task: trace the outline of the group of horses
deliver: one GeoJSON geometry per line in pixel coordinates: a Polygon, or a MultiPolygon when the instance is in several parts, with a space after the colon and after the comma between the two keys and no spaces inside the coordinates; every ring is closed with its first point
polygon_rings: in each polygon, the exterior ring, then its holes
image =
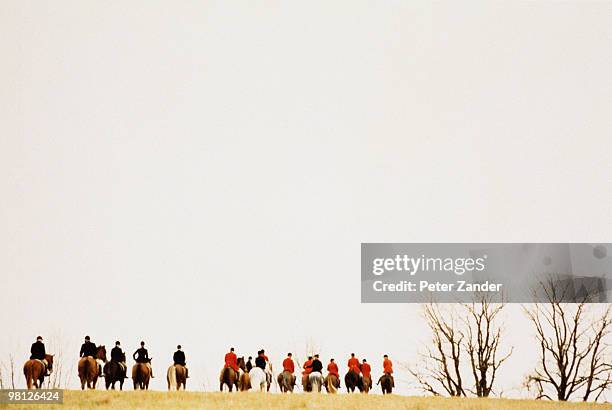
{"type": "MultiPolygon", "coordinates": [[[[127,368],[124,355],[122,362],[107,361],[105,345],[97,346],[95,357],[87,356],[80,359],[77,366],[81,389],[95,389],[98,379],[103,376],[106,389],[115,389],[115,385],[119,381],[119,387],[122,391],[124,382],[127,377],[127,368]]],[[[53,369],[53,355],[47,354],[45,360],[31,359],[24,364],[24,372],[27,388],[42,388],[47,369],[50,373],[53,369]]],[[[149,363],[136,363],[132,368],[132,377],[134,390],[148,390],[151,377],[150,358],[149,363]]],[[[186,388],[187,373],[185,367],[180,365],[173,365],[168,368],[167,375],[168,389],[181,390],[186,388]]]]}
{"type": "MultiPolygon", "coordinates": [[[[80,359],[78,363],[78,373],[82,389],[95,389],[99,377],[104,376],[106,389],[115,389],[115,384],[119,381],[119,387],[122,391],[124,382],[127,377],[127,366],[125,366],[125,356],[122,363],[107,360],[105,345],[97,346],[95,357],[86,356],[80,359]]],[[[225,385],[231,393],[235,387],[237,391],[247,391],[252,389],[256,391],[269,392],[273,379],[272,365],[268,362],[265,370],[255,366],[247,373],[244,357],[239,357],[238,362],[238,373],[230,367],[225,367],[222,371],[220,377],[220,390],[223,391],[225,385]]],[[[53,355],[47,354],[44,361],[33,359],[28,360],[24,365],[24,372],[27,388],[42,388],[46,373],[53,371],[53,355]]],[[[328,393],[336,394],[341,385],[338,376],[329,373],[325,378],[319,371],[303,376],[302,381],[303,392],[321,392],[323,386],[328,393]]],[[[150,358],[148,363],[136,363],[132,368],[132,377],[134,390],[148,390],[151,377],[150,358]]],[[[356,390],[367,394],[372,387],[372,379],[366,376],[362,377],[356,372],[349,370],[344,379],[347,391],[352,394],[356,390]]],[[[167,371],[168,390],[182,390],[186,388],[187,373],[185,367],[180,365],[171,365],[167,371]]],[[[278,375],[277,380],[281,393],[293,392],[296,387],[296,376],[288,371],[284,371],[278,375]]],[[[377,381],[381,386],[383,394],[388,394],[392,392],[393,381],[390,375],[385,374],[377,381]]]]}
{"type": "MultiPolygon", "coordinates": [[[[248,391],[252,389],[256,391],[269,392],[272,382],[272,368],[268,361],[265,370],[255,366],[247,373],[244,357],[238,357],[238,373],[230,367],[225,367],[222,371],[220,377],[220,391],[223,391],[225,386],[231,393],[235,387],[237,391],[248,391]]],[[[335,374],[329,374],[324,377],[319,371],[302,376],[302,387],[304,392],[321,392],[324,387],[328,393],[335,394],[340,387],[340,380],[335,374]]],[[[345,374],[345,384],[348,394],[357,391],[367,394],[372,388],[372,379],[367,376],[362,377],[352,369],[345,374]]],[[[296,387],[297,377],[290,372],[284,371],[277,376],[278,387],[282,393],[293,392],[296,387]]],[[[383,395],[392,393],[393,384],[392,377],[388,374],[384,374],[376,383],[381,385],[383,395]]]]}

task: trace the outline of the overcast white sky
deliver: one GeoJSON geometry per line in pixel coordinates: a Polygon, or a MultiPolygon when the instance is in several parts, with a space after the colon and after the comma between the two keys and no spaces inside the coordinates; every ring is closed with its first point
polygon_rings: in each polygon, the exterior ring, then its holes
{"type": "MultiPolygon", "coordinates": [[[[15,353],[20,367],[36,334],[62,341],[62,349],[76,362],[83,335],[110,346],[118,338],[130,355],[142,338],[147,342],[157,375],[152,387],[165,388],[164,373],[176,343],[183,344],[193,373],[189,388],[214,388],[225,351],[231,346],[247,356],[264,346],[278,367],[287,350],[302,355],[309,340],[326,360],[333,355],[343,366],[351,350],[369,359],[380,374],[382,354],[387,353],[397,362],[413,362],[419,343],[428,339],[416,305],[360,305],[360,242],[609,242],[611,229],[612,29],[612,3],[572,1],[484,2],[370,1],[0,1],[0,6],[0,313],[0,359],[15,353]]],[[[502,374],[504,391],[519,386],[533,356],[531,331],[518,306],[509,307],[508,344],[515,344],[515,354],[502,374]]]]}

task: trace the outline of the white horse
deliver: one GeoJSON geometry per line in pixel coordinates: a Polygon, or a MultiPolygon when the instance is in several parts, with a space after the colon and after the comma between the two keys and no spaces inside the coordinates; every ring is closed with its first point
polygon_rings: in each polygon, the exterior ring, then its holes
{"type": "Polygon", "coordinates": [[[267,391],[267,380],[266,373],[261,368],[257,367],[253,367],[249,373],[249,376],[251,381],[251,385],[254,391],[258,391],[265,392],[267,391]]]}
{"type": "Polygon", "coordinates": [[[311,391],[314,392],[321,392],[321,388],[323,384],[323,377],[321,373],[319,372],[313,372],[308,375],[308,377],[309,383],[311,387],[311,391]]]}

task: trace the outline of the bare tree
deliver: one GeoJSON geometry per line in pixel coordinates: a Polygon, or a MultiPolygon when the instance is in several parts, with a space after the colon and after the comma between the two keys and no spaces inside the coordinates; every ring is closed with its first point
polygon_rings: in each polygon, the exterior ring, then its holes
{"type": "Polygon", "coordinates": [[[498,317],[505,304],[492,304],[489,298],[483,297],[480,301],[445,310],[438,304],[430,303],[424,306],[423,315],[431,331],[432,343],[421,356],[421,362],[416,366],[408,369],[423,390],[435,395],[466,396],[468,392],[479,397],[487,397],[492,394],[496,375],[499,368],[512,353],[512,349],[499,357],[498,353],[502,337],[502,326],[499,322],[498,317]],[[470,370],[473,378],[474,388],[472,389],[466,386],[464,374],[469,374],[470,370]]]}
{"type": "MultiPolygon", "coordinates": [[[[48,340],[50,349],[54,354],[53,370],[50,374],[49,378],[47,378],[47,388],[62,389],[68,388],[72,376],[74,372],[74,362],[68,361],[67,363],[64,353],[66,345],[64,341],[65,339],[61,331],[55,331],[49,335],[48,340]]],[[[73,350],[69,348],[68,351],[73,350]]]]}
{"type": "Polygon", "coordinates": [[[15,390],[15,361],[12,352],[8,357],[8,362],[0,362],[0,389],[4,389],[5,384],[15,390]]]}
{"type": "Polygon", "coordinates": [[[13,354],[9,354],[9,371],[11,387],[14,391],[15,387],[15,360],[13,354]]]}
{"type": "Polygon", "coordinates": [[[504,304],[492,304],[489,297],[482,297],[479,303],[467,304],[463,305],[468,314],[464,321],[464,326],[466,330],[466,350],[469,357],[475,388],[473,392],[479,397],[487,397],[491,394],[497,371],[503,362],[512,354],[513,348],[499,358],[498,353],[502,334],[501,327],[496,325],[496,320],[498,315],[504,307],[504,304]]]}
{"type": "Polygon", "coordinates": [[[525,384],[529,389],[536,387],[536,398],[554,399],[565,401],[578,396],[584,401],[600,399],[605,392],[612,387],[612,366],[610,362],[608,337],[611,329],[611,311],[610,306],[596,319],[592,315],[597,308],[587,304],[587,295],[581,302],[573,304],[563,303],[569,284],[550,280],[539,284],[546,301],[525,308],[526,314],[535,327],[540,356],[538,364],[532,373],[527,378],[525,384]]]}
{"type": "Polygon", "coordinates": [[[440,311],[440,306],[434,303],[429,303],[423,307],[423,315],[431,331],[433,347],[427,347],[425,353],[421,354],[421,363],[416,367],[408,370],[424,390],[434,395],[441,395],[443,391],[450,396],[466,396],[461,373],[461,351],[464,335],[458,328],[458,322],[454,319],[452,314],[447,317],[440,311]]]}

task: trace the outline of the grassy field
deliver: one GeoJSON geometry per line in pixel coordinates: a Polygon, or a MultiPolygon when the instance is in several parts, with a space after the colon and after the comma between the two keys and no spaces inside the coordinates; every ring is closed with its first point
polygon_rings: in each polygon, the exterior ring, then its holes
{"type": "Polygon", "coordinates": [[[304,393],[289,395],[253,393],[224,393],[135,391],[117,392],[95,391],[65,391],[64,406],[48,406],[35,405],[27,406],[17,405],[3,406],[12,409],[27,408],[40,409],[54,407],[65,409],[111,408],[116,409],[142,409],[155,408],[159,409],[230,408],[266,409],[271,408],[299,408],[318,409],[322,408],[345,409],[417,409],[421,410],[432,409],[480,409],[484,410],[511,409],[575,409],[582,410],[595,409],[600,410],[612,408],[610,404],[563,403],[543,401],[498,399],[460,399],[429,397],[407,397],[394,395],[388,396],[352,394],[333,395],[304,393]]]}

